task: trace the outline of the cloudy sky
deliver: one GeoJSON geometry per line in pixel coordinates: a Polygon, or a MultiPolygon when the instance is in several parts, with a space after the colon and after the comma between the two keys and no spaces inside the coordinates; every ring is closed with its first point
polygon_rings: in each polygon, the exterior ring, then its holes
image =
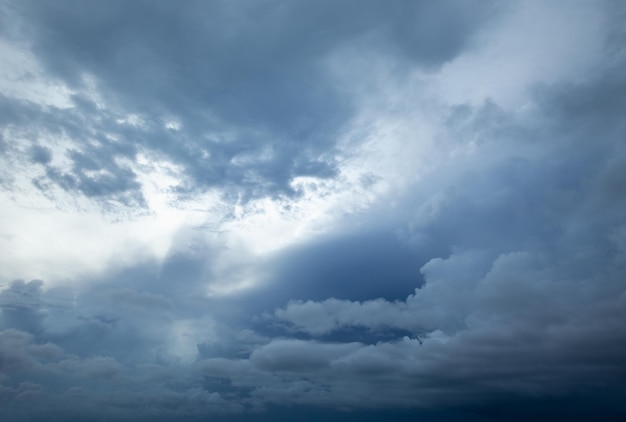
{"type": "Polygon", "coordinates": [[[548,415],[553,420],[623,420],[626,416],[626,3],[621,1],[217,0],[166,1],[0,0],[0,418],[4,421],[189,421],[388,420],[461,421],[526,420],[548,415]]]}

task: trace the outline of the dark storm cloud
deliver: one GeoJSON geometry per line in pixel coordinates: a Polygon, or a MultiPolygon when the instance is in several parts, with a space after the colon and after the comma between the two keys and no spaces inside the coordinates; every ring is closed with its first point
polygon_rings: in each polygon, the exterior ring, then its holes
{"type": "Polygon", "coordinates": [[[398,239],[392,228],[385,230],[350,232],[295,247],[267,262],[262,266],[273,275],[271,279],[248,291],[243,292],[238,300],[246,301],[246,309],[259,312],[279,306],[290,300],[320,300],[330,297],[363,300],[385,297],[391,300],[403,298],[422,282],[419,269],[428,259],[417,255],[415,249],[398,239]],[[386,280],[384,285],[380,285],[380,280],[386,280]]]}
{"type": "MultiPolygon", "coordinates": [[[[135,174],[129,169],[117,168],[115,173],[108,172],[94,176],[87,175],[80,167],[80,163],[75,163],[74,170],[70,173],[66,173],[53,167],[48,167],[45,173],[49,181],[53,182],[66,191],[79,192],[88,197],[110,197],[119,200],[123,203],[127,203],[137,199],[141,202],[141,197],[137,198],[133,198],[132,192],[140,189],[140,184],[135,180],[135,174]],[[123,195],[130,190],[131,195],[123,195]]],[[[47,185],[40,179],[35,179],[33,182],[37,187],[45,191],[47,185]]],[[[100,167],[97,169],[101,170],[104,168],[100,167]]]]}
{"type": "MultiPolygon", "coordinates": [[[[94,6],[75,1],[67,1],[52,5],[32,4],[24,7],[24,14],[38,24],[33,31],[35,46],[49,67],[79,85],[82,71],[94,74],[116,92],[143,105],[151,97],[161,106],[174,109],[191,104],[216,107],[218,112],[282,129],[297,123],[302,113],[320,113],[319,107],[333,107],[337,97],[324,97],[329,84],[315,67],[324,54],[343,42],[347,42],[371,32],[380,32],[385,46],[398,46],[418,62],[441,63],[453,57],[467,41],[467,35],[478,25],[488,9],[486,5],[469,7],[461,2],[445,2],[433,7],[423,2],[407,2],[391,5],[376,1],[363,2],[345,1],[331,3],[290,3],[266,1],[251,5],[244,2],[188,2],[183,8],[164,2],[115,2],[106,6],[94,6]]],[[[326,121],[329,114],[326,110],[322,116],[326,121]]]]}
{"type": "Polygon", "coordinates": [[[31,158],[34,163],[43,164],[43,165],[47,164],[51,161],[52,157],[52,153],[50,149],[46,147],[38,145],[34,145],[31,149],[31,158]]]}
{"type": "MultiPolygon", "coordinates": [[[[617,389],[625,375],[624,346],[624,242],[626,204],[621,186],[625,124],[621,118],[626,106],[615,93],[626,91],[619,62],[577,86],[559,84],[538,86],[534,95],[535,113],[520,120],[491,104],[454,110],[449,132],[456,137],[480,127],[481,156],[456,160],[451,167],[442,166],[435,190],[416,191],[417,197],[406,196],[406,209],[413,221],[404,239],[424,248],[445,244],[449,248],[444,257],[432,259],[420,269],[426,283],[404,301],[371,300],[358,302],[349,300],[297,301],[275,312],[275,318],[316,338],[350,326],[378,330],[387,328],[406,329],[417,337],[368,345],[353,343],[353,349],[333,358],[325,353],[338,344],[304,340],[276,340],[252,353],[249,361],[235,361],[226,373],[218,370],[226,361],[204,360],[200,368],[215,376],[228,376],[236,385],[253,386],[258,394],[276,402],[349,403],[456,403],[486,415],[521,411],[526,416],[543,412],[583,420],[591,415],[608,420],[624,416],[617,389]],[[263,369],[288,374],[289,383],[277,382],[265,376],[263,369]],[[295,355],[302,355],[302,367],[297,367],[295,355]]],[[[358,279],[367,266],[353,265],[350,277],[358,279]]],[[[323,266],[326,261],[314,253],[311,260],[323,266]]],[[[322,291],[333,291],[321,280],[322,291]]],[[[282,335],[294,335],[288,328],[282,335]]]]}
{"type": "MultiPolygon", "coordinates": [[[[105,6],[67,0],[53,5],[34,2],[14,5],[29,30],[25,31],[36,55],[46,69],[77,91],[85,90],[85,75],[95,79],[100,94],[118,110],[152,117],[138,132],[121,134],[121,144],[141,145],[183,167],[187,182],[178,188],[182,193],[216,186],[225,188],[233,198],[243,192],[244,198],[295,193],[289,182],[296,176],[333,177],[337,174],[334,146],[344,123],[353,111],[353,103],[332,80],[326,61],[337,48],[375,49],[400,58],[408,65],[438,66],[458,54],[470,35],[491,12],[487,2],[470,7],[462,2],[448,2],[431,5],[425,2],[405,2],[389,5],[380,1],[323,3],[265,1],[253,4],[242,2],[187,2],[182,8],[167,2],[113,2],[105,6]],[[162,121],[173,118],[181,123],[181,130],[165,130],[162,121]]],[[[71,157],[73,168],[71,174],[49,168],[46,177],[66,190],[78,191],[88,196],[118,196],[124,204],[132,200],[124,192],[138,192],[132,173],[111,164],[115,151],[84,143],[86,156],[99,159],[95,168],[109,172],[98,177],[85,175],[85,156],[71,157]]],[[[74,96],[75,114],[95,117],[103,114],[78,94],[74,96]]],[[[107,121],[92,130],[116,132],[114,123],[107,121]]],[[[141,204],[136,193],[132,199],[141,204]]]]}
{"type": "MultiPolygon", "coordinates": [[[[0,292],[0,414],[4,420],[195,420],[227,413],[226,420],[368,418],[407,420],[472,420],[562,418],[569,420],[623,420],[623,381],[626,377],[626,282],[626,178],[624,54],[614,46],[623,42],[623,29],[613,22],[605,59],[580,81],[535,84],[523,108],[512,110],[487,99],[481,104],[438,104],[443,128],[436,142],[449,155],[423,178],[359,215],[350,227],[234,268],[260,274],[261,284],[235,295],[206,297],[207,286],[230,273],[216,269],[227,246],[181,228],[163,261],[114,262],[77,288],[47,287],[40,281],[13,281],[0,292]],[[355,411],[337,416],[336,408],[355,411]]],[[[88,97],[74,96],[74,108],[61,111],[3,98],[7,122],[18,122],[29,143],[21,150],[7,146],[15,160],[19,155],[45,173],[36,184],[54,183],[70,192],[142,204],[134,172],[120,162],[137,162],[141,151],[182,164],[188,183],[180,191],[219,185],[252,195],[284,193],[294,175],[334,176],[334,138],[352,109],[321,68],[324,57],[338,45],[370,46],[432,71],[462,51],[483,12],[463,3],[411,3],[383,8],[382,3],[189,3],[179,9],[168,3],[129,3],[93,4],[73,2],[20,6],[20,13],[37,24],[31,33],[35,51],[48,69],[80,91],[84,71],[95,76],[112,109],[99,109],[88,97]],[[59,152],[38,135],[48,132],[90,141],[63,150],[70,167],[54,164],[59,152]],[[170,114],[181,121],[181,129],[163,127],[170,114]],[[135,125],[117,122],[132,112],[141,115],[135,125]],[[33,119],[41,129],[27,129],[33,119]],[[205,135],[212,124],[217,135],[205,135]]]]}
{"type": "MultiPolygon", "coordinates": [[[[626,206],[621,186],[624,151],[622,140],[625,128],[621,115],[626,106],[613,92],[626,92],[625,79],[615,66],[576,87],[559,85],[539,87],[535,97],[539,119],[550,118],[537,127],[533,121],[520,122],[504,115],[483,141],[484,161],[455,162],[455,169],[442,169],[443,187],[420,204],[410,229],[415,244],[427,247],[441,241],[451,246],[450,257],[433,259],[421,269],[426,284],[402,302],[376,300],[359,302],[333,299],[292,303],[276,312],[276,319],[290,322],[294,328],[318,336],[348,326],[360,326],[374,330],[386,327],[407,329],[423,338],[412,352],[418,359],[397,358],[405,343],[380,344],[359,353],[359,358],[346,359],[350,373],[361,367],[373,369],[380,364],[386,374],[392,374],[394,365],[404,361],[404,374],[416,372],[415,399],[435,400],[449,394],[457,402],[489,403],[502,395],[581,397],[594,403],[591,408],[612,407],[618,415],[625,410],[612,399],[603,400],[624,376],[623,350],[626,333],[620,321],[624,318],[624,218],[626,206]],[[417,362],[413,370],[407,362],[417,362]],[[434,398],[428,392],[437,391],[434,398]]],[[[469,121],[480,121],[486,110],[477,109],[469,121]]]]}
{"type": "Polygon", "coordinates": [[[9,419],[40,420],[66,416],[67,421],[76,418],[94,418],[98,414],[120,418],[157,416],[186,417],[209,411],[214,414],[239,412],[241,407],[238,403],[224,400],[217,392],[201,389],[193,374],[184,368],[176,368],[176,360],[165,350],[158,350],[166,344],[172,318],[167,315],[174,305],[171,300],[153,293],[136,291],[128,287],[121,289],[113,287],[78,293],[70,290],[52,289],[42,293],[39,280],[26,283],[19,281],[2,291],[0,345],[0,397],[4,404],[0,414],[9,419]],[[12,315],[16,310],[22,312],[21,318],[33,314],[39,315],[35,329],[12,315]],[[35,409],[28,410],[31,404],[36,404],[35,409]]]}
{"type": "Polygon", "coordinates": [[[18,280],[11,283],[8,289],[3,290],[0,294],[0,307],[3,311],[0,315],[0,326],[3,328],[15,328],[37,333],[41,331],[43,315],[40,308],[41,287],[44,283],[40,280],[35,280],[28,282],[18,280]]]}
{"type": "Polygon", "coordinates": [[[71,193],[78,193],[94,199],[114,199],[128,205],[136,206],[145,204],[136,175],[121,159],[132,160],[136,157],[137,148],[128,140],[134,134],[115,122],[117,115],[101,110],[92,110],[87,107],[67,109],[44,107],[21,100],[2,97],[2,108],[8,111],[4,116],[3,126],[11,140],[8,144],[7,157],[16,162],[21,162],[17,139],[30,145],[27,165],[41,166],[43,174],[33,179],[33,184],[44,192],[49,192],[53,185],[71,193]],[[74,144],[59,151],[71,164],[71,168],[60,168],[52,162],[56,157],[52,149],[60,144],[52,139],[65,136],[73,140],[74,144]]]}

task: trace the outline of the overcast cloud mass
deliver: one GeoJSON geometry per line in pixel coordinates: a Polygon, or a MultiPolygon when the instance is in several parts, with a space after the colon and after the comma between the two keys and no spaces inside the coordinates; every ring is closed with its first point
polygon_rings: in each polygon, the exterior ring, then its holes
{"type": "Polygon", "coordinates": [[[170,1],[0,0],[0,420],[5,421],[216,421],[366,420],[483,421],[500,420],[626,420],[626,3],[619,1],[224,0],[170,1]]]}

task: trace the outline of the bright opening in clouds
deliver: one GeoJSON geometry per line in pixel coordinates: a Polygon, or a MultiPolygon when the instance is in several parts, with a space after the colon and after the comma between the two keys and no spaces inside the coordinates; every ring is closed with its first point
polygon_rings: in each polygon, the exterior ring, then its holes
{"type": "Polygon", "coordinates": [[[379,1],[195,0],[185,1],[0,0],[0,417],[3,421],[382,420],[469,421],[516,420],[623,420],[626,416],[626,5],[619,1],[379,1]]]}

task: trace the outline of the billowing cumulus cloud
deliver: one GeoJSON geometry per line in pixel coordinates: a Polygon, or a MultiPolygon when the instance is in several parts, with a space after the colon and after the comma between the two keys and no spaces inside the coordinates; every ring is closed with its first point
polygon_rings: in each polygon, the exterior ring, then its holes
{"type": "Polygon", "coordinates": [[[472,421],[536,419],[547,415],[556,420],[623,420],[626,335],[626,146],[625,8],[620,2],[380,2],[193,1],[178,5],[171,2],[8,1],[0,2],[0,224],[0,416],[4,421],[77,420],[403,420],[472,421]]]}

